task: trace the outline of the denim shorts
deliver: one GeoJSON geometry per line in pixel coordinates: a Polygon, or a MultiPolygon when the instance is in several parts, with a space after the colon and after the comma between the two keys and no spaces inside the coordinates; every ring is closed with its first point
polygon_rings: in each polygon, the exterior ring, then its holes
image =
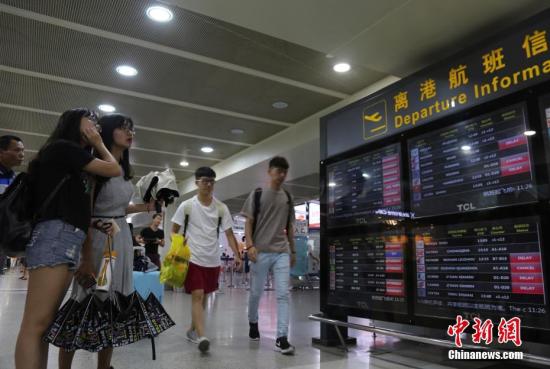
{"type": "Polygon", "coordinates": [[[81,230],[61,220],[49,220],[38,223],[34,228],[31,239],[27,245],[26,250],[27,263],[28,269],[34,269],[42,267],[52,267],[63,264],[68,264],[70,270],[75,270],[79,262],[80,253],[86,234],[81,230]]]}

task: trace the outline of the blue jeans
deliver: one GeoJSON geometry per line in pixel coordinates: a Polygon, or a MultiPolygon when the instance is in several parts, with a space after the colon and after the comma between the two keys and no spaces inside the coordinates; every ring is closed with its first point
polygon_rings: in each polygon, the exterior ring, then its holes
{"type": "Polygon", "coordinates": [[[63,264],[68,264],[69,270],[74,271],[79,264],[80,252],[85,239],[87,235],[83,231],[59,219],[41,221],[34,227],[31,239],[27,245],[26,250],[27,266],[29,270],[45,267],[52,267],[63,264]]]}
{"type": "Polygon", "coordinates": [[[290,261],[289,254],[285,253],[258,253],[256,262],[250,262],[251,272],[251,284],[249,298],[248,314],[249,322],[254,323],[258,323],[258,311],[260,299],[263,292],[267,277],[270,270],[272,269],[277,301],[277,337],[288,336],[289,314],[289,293],[290,261]]]}

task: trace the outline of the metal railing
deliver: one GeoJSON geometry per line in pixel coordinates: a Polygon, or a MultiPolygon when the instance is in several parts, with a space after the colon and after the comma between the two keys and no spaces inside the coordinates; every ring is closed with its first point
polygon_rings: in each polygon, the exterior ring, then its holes
{"type": "MultiPolygon", "coordinates": [[[[307,318],[310,320],[333,325],[335,328],[343,349],[347,352],[348,350],[344,339],[339,327],[343,327],[347,328],[375,333],[395,337],[400,339],[423,343],[436,346],[451,348],[456,348],[453,342],[448,340],[419,336],[403,332],[390,329],[363,325],[336,320],[323,317],[321,314],[312,314],[307,318]]],[[[550,358],[527,353],[523,353],[523,361],[545,365],[550,365],[550,358]]],[[[484,346],[478,346],[466,344],[462,344],[462,349],[479,350],[491,350],[495,351],[506,352],[506,350],[499,350],[484,346]]]]}

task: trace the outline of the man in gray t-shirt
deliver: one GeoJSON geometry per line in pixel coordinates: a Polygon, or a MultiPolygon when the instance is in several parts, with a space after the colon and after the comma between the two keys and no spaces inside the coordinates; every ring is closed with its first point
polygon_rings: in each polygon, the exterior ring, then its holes
{"type": "Polygon", "coordinates": [[[242,212],[247,218],[245,225],[246,244],[251,265],[251,284],[249,298],[248,314],[250,328],[249,337],[253,340],[259,340],[260,336],[258,326],[258,306],[268,274],[272,270],[277,299],[277,317],[278,315],[276,350],[288,355],[294,353],[294,347],[288,343],[289,301],[289,289],[290,267],[295,264],[294,227],[295,218],[293,202],[291,196],[282,186],[287,174],[289,166],[287,160],[282,157],[275,157],[270,161],[268,173],[270,178],[269,188],[253,190],[243,206],[242,212]]]}

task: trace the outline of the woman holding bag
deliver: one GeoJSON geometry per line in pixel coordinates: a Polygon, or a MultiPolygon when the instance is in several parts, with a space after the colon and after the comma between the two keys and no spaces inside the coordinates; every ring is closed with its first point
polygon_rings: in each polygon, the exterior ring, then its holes
{"type": "MultiPolygon", "coordinates": [[[[91,246],[83,255],[82,261],[78,269],[73,287],[73,294],[79,302],[89,294],[90,290],[83,287],[87,285],[92,275],[98,277],[98,285],[95,290],[95,295],[104,300],[118,293],[118,296],[128,296],[134,292],[133,281],[133,248],[132,235],[126,220],[126,214],[141,212],[150,212],[155,210],[155,203],[129,205],[134,190],[131,180],[132,176],[129,155],[129,151],[135,134],[132,120],[128,117],[118,114],[102,117],[99,121],[102,137],[108,149],[122,168],[123,174],[113,178],[98,177],[95,189],[95,201],[92,217],[92,227],[88,237],[91,246]],[[106,266],[111,277],[101,281],[105,276],[106,266]]],[[[99,350],[98,369],[109,369],[110,365],[113,347],[109,346],[99,350]]],[[[62,348],[59,354],[59,368],[63,369],[71,367],[74,351],[68,351],[62,348]]],[[[122,323],[124,318],[119,316],[117,322],[122,323]]],[[[59,314],[64,314],[62,309],[59,314]]],[[[130,339],[127,343],[134,342],[130,339]]]]}
{"type": "Polygon", "coordinates": [[[15,358],[16,369],[46,369],[48,356],[48,344],[42,341],[42,337],[55,315],[66,293],[75,269],[79,262],[80,251],[90,223],[91,212],[90,205],[90,175],[98,175],[106,177],[115,177],[122,173],[118,163],[106,148],[98,132],[96,116],[93,112],[86,109],[74,109],[62,113],[55,129],[29,166],[30,200],[30,207],[35,213],[48,198],[48,207],[42,210],[26,250],[27,266],[29,270],[29,281],[24,313],[16,345],[15,358]],[[99,158],[94,158],[89,150],[93,147],[99,158]]]}

